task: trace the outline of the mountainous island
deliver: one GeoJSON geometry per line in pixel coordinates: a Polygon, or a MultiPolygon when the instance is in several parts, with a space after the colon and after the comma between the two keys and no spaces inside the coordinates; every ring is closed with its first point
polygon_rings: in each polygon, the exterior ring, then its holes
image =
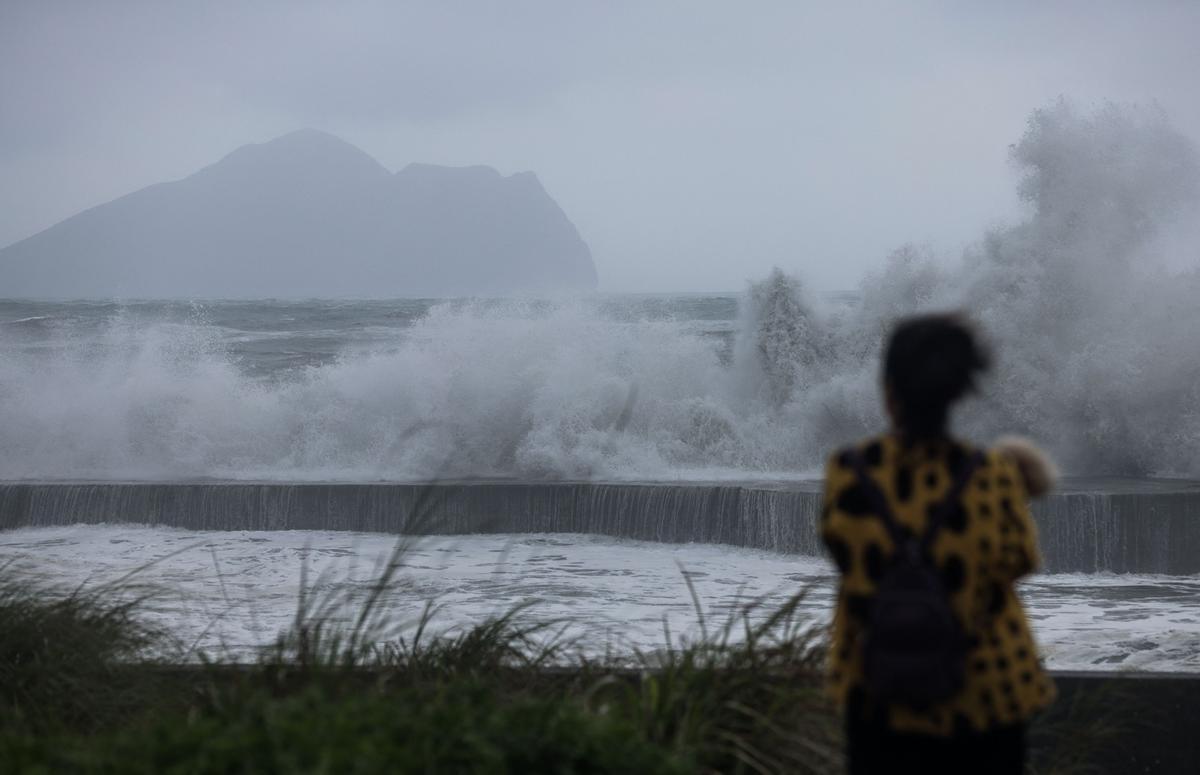
{"type": "Polygon", "coordinates": [[[178,181],[153,185],[78,214],[0,251],[0,297],[87,298],[441,297],[470,295],[491,296],[595,289],[598,280],[590,251],[568,218],[530,171],[504,177],[486,165],[456,168],[413,163],[394,174],[359,149],[330,134],[304,129],[265,143],[243,146],[214,164],[178,181]]]}

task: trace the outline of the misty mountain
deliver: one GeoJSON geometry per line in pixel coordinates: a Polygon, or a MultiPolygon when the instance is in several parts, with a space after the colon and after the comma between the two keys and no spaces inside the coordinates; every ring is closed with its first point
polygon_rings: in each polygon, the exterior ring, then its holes
{"type": "Polygon", "coordinates": [[[503,176],[488,166],[453,168],[414,163],[393,174],[361,150],[329,134],[305,129],[262,144],[248,145],[182,180],[154,185],[76,215],[0,251],[0,297],[270,297],[507,295],[515,293],[594,289],[598,280],[589,250],[570,221],[531,172],[503,176]]]}

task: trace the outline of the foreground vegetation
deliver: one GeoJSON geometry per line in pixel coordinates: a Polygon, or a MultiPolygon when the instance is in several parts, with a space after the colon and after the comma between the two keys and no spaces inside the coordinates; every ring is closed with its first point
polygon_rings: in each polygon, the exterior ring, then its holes
{"type": "Polygon", "coordinates": [[[530,623],[520,607],[468,629],[433,636],[437,609],[430,605],[414,627],[392,632],[393,618],[380,602],[400,566],[400,549],[346,622],[346,599],[330,593],[317,601],[302,594],[293,626],[253,666],[216,662],[188,665],[161,661],[168,639],[138,618],[139,595],[109,587],[56,595],[0,569],[0,772],[557,772],[561,773],[826,772],[836,769],[839,755],[836,725],[822,699],[817,678],[820,650],[796,616],[798,597],[768,614],[752,603],[701,639],[611,663],[579,657],[569,640],[545,623],[530,623]]]}
{"type": "MultiPolygon", "coordinates": [[[[400,566],[402,547],[345,619],[350,596],[301,597],[294,625],[253,666],[215,661],[187,665],[164,660],[169,636],[146,625],[138,616],[140,595],[128,585],[52,594],[0,567],[0,772],[206,773],[256,772],[679,773],[827,773],[841,770],[839,724],[819,691],[820,644],[796,616],[800,595],[768,612],[752,601],[716,628],[692,642],[674,642],[667,633],[665,649],[615,662],[590,660],[575,653],[572,643],[545,623],[530,623],[520,607],[464,630],[433,636],[437,609],[430,605],[415,626],[393,632],[394,617],[381,603],[400,566]]],[[[1063,718],[1061,732],[1043,725],[1042,771],[1089,772],[1088,740],[1111,731],[1115,716],[1082,706],[1063,718]]]]}

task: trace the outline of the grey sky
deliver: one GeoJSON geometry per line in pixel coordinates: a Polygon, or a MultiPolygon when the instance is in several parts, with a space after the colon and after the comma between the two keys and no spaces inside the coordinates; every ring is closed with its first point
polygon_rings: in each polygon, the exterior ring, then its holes
{"type": "Polygon", "coordinates": [[[1020,137],[1030,111],[1063,94],[1085,107],[1106,100],[1159,103],[1184,133],[1200,139],[1200,3],[755,3],[663,2],[198,3],[5,1],[0,6],[0,246],[28,236],[71,214],[154,182],[181,177],[236,148],[306,126],[332,131],[396,169],[411,161],[492,165],[504,173],[533,169],[591,244],[604,290],[728,290],[780,264],[823,289],[849,287],[894,247],[911,240],[950,252],[1019,213],[1006,148],[1020,137]]]}

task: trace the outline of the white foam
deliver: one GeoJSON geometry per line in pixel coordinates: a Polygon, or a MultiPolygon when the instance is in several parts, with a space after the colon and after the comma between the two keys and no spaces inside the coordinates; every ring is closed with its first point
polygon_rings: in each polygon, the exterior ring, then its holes
{"type": "MultiPolygon", "coordinates": [[[[445,627],[467,625],[525,602],[534,604],[524,615],[540,621],[566,622],[590,654],[662,648],[664,617],[675,636],[696,637],[699,627],[682,572],[689,572],[711,628],[740,603],[762,596],[778,602],[801,588],[809,592],[802,609],[817,627],[828,621],[834,571],[822,560],[710,545],[670,545],[573,535],[425,538],[414,544],[385,603],[398,624],[413,623],[428,599],[443,605],[438,621],[445,627]]],[[[66,528],[24,529],[0,534],[0,561],[19,556],[17,568],[64,588],[110,581],[142,567],[133,579],[159,590],[147,611],[189,647],[245,658],[291,623],[299,596],[302,564],[307,563],[309,581],[318,596],[339,590],[360,594],[398,539],[376,534],[317,532],[201,532],[126,526],[78,526],[66,528]]],[[[1055,575],[1036,577],[1022,586],[1022,594],[1050,668],[1079,670],[1200,671],[1200,577],[1055,575]]]]}

